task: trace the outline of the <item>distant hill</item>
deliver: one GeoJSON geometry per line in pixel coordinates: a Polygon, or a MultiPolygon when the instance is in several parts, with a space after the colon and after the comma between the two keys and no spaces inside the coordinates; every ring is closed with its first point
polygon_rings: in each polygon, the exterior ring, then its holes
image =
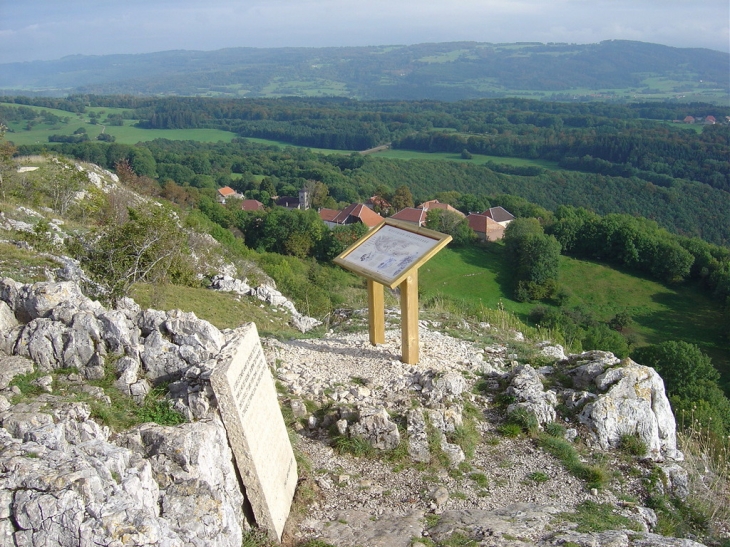
{"type": "Polygon", "coordinates": [[[362,99],[420,99],[453,100],[488,97],[519,96],[565,100],[645,100],[653,98],[730,103],[729,54],[706,49],[685,49],[632,41],[606,41],[589,45],[527,43],[505,44],[462,42],[393,46],[325,48],[233,48],[207,52],[182,50],[145,54],[65,57],[59,60],[0,64],[0,94],[66,95],[70,93],[255,97],[298,96],[335,96],[362,99]]]}

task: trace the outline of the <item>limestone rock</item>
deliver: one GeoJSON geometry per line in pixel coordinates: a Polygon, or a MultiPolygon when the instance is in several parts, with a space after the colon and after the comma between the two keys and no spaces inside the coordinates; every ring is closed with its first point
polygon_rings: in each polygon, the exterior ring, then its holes
{"type": "Polygon", "coordinates": [[[243,497],[236,476],[232,453],[228,445],[225,429],[219,418],[172,427],[145,424],[128,433],[122,442],[146,458],[152,464],[152,473],[160,486],[162,498],[162,516],[186,545],[211,545],[219,547],[240,547],[243,533],[243,497]]]}
{"type": "Polygon", "coordinates": [[[412,547],[412,538],[421,536],[424,528],[422,514],[414,511],[401,515],[389,515],[373,520],[368,511],[345,510],[336,513],[336,520],[322,527],[320,534],[324,541],[337,545],[346,546],[391,547],[412,547]]]}
{"type": "Polygon", "coordinates": [[[563,346],[558,344],[554,345],[548,342],[544,342],[538,345],[541,351],[539,352],[544,356],[552,358],[558,361],[566,359],[566,357],[563,346]]]}
{"type": "Polygon", "coordinates": [[[365,409],[360,411],[360,420],[355,424],[350,427],[351,435],[359,436],[365,439],[375,448],[382,450],[388,450],[396,448],[400,442],[400,435],[397,425],[390,421],[390,417],[385,409],[381,407],[365,409]]]}
{"type": "Polygon", "coordinates": [[[34,366],[32,361],[26,358],[19,356],[4,356],[0,355],[0,390],[3,390],[7,388],[12,380],[17,376],[32,373],[34,370],[34,366]]]}
{"type": "Polygon", "coordinates": [[[245,296],[249,295],[251,292],[251,287],[246,282],[227,275],[215,275],[211,280],[210,288],[214,290],[225,292],[233,292],[245,296]]]}
{"type": "Polygon", "coordinates": [[[514,371],[510,384],[505,393],[515,397],[516,401],[509,406],[506,412],[510,413],[520,408],[534,414],[541,425],[547,423],[553,422],[556,416],[555,407],[557,403],[557,395],[551,390],[545,391],[538,373],[531,365],[520,365],[514,371]]]}
{"type": "Polygon", "coordinates": [[[662,464],[659,467],[665,477],[667,493],[681,500],[685,500],[688,496],[690,492],[689,485],[689,477],[687,471],[682,467],[675,463],[670,464],[662,464]]]}
{"type": "Polygon", "coordinates": [[[55,307],[64,302],[72,302],[79,303],[88,300],[74,282],[59,282],[57,283],[36,283],[32,285],[25,285],[20,289],[17,302],[19,306],[14,310],[19,321],[25,323],[38,318],[47,317],[55,307]]]}
{"type": "Polygon", "coordinates": [[[5,332],[10,330],[19,324],[12,310],[5,301],[0,300],[0,333],[5,332]]]}
{"type": "Polygon", "coordinates": [[[152,382],[167,381],[180,378],[184,370],[191,366],[181,358],[179,351],[179,347],[166,339],[160,332],[155,330],[145,340],[144,347],[141,354],[141,358],[148,377],[152,382]]]}
{"type": "Polygon", "coordinates": [[[421,409],[410,409],[407,414],[408,450],[409,455],[414,462],[426,463],[430,462],[431,456],[428,443],[425,418],[421,409]]]}
{"type": "Polygon", "coordinates": [[[293,313],[290,321],[293,327],[303,333],[309,332],[311,330],[322,324],[322,322],[312,317],[307,316],[297,313],[293,313]]]}
{"type": "Polygon", "coordinates": [[[676,422],[666,395],[662,379],[652,368],[641,366],[628,359],[622,367],[610,369],[594,378],[594,382],[599,389],[606,390],[596,401],[587,404],[579,416],[580,421],[588,426],[593,433],[599,446],[604,449],[615,448],[624,434],[637,434],[647,446],[649,457],[655,460],[682,458],[676,447],[676,422]]]}

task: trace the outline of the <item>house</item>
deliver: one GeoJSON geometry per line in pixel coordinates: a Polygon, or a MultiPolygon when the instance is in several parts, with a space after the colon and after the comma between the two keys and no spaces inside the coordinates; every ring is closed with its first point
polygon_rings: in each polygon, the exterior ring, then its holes
{"type": "Polygon", "coordinates": [[[476,233],[480,241],[496,241],[502,239],[504,235],[505,227],[491,218],[483,214],[471,213],[466,218],[470,228],[476,233]]]}
{"type": "MultiPolygon", "coordinates": [[[[325,221],[328,226],[333,227],[339,225],[344,225],[353,224],[359,222],[370,228],[374,227],[384,220],[379,214],[373,211],[361,203],[354,203],[349,206],[340,212],[330,221],[325,221]]],[[[324,219],[322,215],[322,210],[320,210],[320,217],[324,219]]]]}
{"type": "Polygon", "coordinates": [[[505,228],[515,217],[501,206],[497,207],[493,207],[481,213],[481,214],[490,218],[505,228]]]}
{"type": "Polygon", "coordinates": [[[241,209],[245,211],[256,211],[264,209],[264,204],[258,200],[252,199],[244,199],[241,204],[241,209]]]}
{"type": "Polygon", "coordinates": [[[421,227],[425,226],[427,214],[427,210],[418,208],[406,207],[389,218],[405,222],[421,227]]]}
{"type": "Polygon", "coordinates": [[[329,228],[333,228],[337,226],[337,224],[335,220],[340,213],[340,211],[332,209],[324,208],[320,208],[318,212],[321,219],[329,228]]]}
{"type": "Polygon", "coordinates": [[[217,199],[219,203],[225,203],[227,198],[242,198],[243,196],[228,186],[223,187],[218,189],[217,194],[217,199]]]}
{"type": "Polygon", "coordinates": [[[687,124],[691,124],[695,123],[695,118],[689,115],[684,118],[683,122],[687,124]]]}
{"type": "Polygon", "coordinates": [[[367,207],[378,212],[387,215],[391,211],[392,205],[386,200],[380,196],[374,195],[368,199],[365,203],[367,207]]]}
{"type": "Polygon", "coordinates": [[[460,211],[448,204],[439,202],[439,201],[434,199],[420,204],[417,208],[427,211],[430,209],[437,209],[446,210],[457,214],[462,217],[462,218],[466,216],[460,211]]]}
{"type": "Polygon", "coordinates": [[[704,122],[704,123],[708,125],[712,125],[716,124],[716,119],[714,116],[710,115],[709,115],[705,117],[704,122]]]}

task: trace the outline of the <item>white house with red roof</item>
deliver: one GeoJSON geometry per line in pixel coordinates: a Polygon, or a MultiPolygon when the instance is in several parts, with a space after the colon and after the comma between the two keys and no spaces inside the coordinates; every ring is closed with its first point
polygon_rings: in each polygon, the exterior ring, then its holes
{"type": "Polygon", "coordinates": [[[217,200],[221,203],[225,203],[227,199],[232,198],[238,198],[240,199],[244,197],[229,186],[225,186],[218,189],[217,194],[217,200]]]}

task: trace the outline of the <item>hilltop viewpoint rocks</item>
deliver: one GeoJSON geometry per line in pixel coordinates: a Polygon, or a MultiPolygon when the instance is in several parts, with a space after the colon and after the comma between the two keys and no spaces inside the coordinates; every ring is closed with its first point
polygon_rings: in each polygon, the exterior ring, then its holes
{"type": "MultiPolygon", "coordinates": [[[[543,345],[539,366],[518,359],[506,345],[473,343],[443,335],[436,324],[421,321],[422,359],[416,366],[400,362],[399,331],[388,328],[385,345],[370,346],[366,333],[331,332],[320,338],[284,341],[263,339],[267,361],[277,381],[280,403],[300,453],[312,463],[302,478],[313,497],[294,510],[284,537],[289,546],[315,537],[338,547],[359,545],[409,547],[444,541],[458,533],[473,539],[473,545],[700,546],[696,541],[655,535],[656,513],[641,504],[644,481],[662,468],[666,490],[679,498],[688,496],[688,485],[677,445],[676,426],[662,380],[653,369],[597,351],[567,356],[559,346],[543,345]],[[528,412],[544,431],[560,423],[566,439],[580,443],[582,459],[601,452],[623,476],[615,487],[594,491],[527,436],[508,439],[498,433],[508,414],[528,412]],[[585,502],[609,505],[623,523],[617,530],[579,533],[571,516],[585,502]],[[632,464],[615,453],[625,435],[637,436],[647,452],[632,464]],[[363,457],[347,449],[364,445],[374,456],[363,457]]],[[[239,547],[254,523],[209,381],[218,355],[236,335],[235,330],[222,330],[188,312],[144,309],[125,298],[112,310],[85,296],[73,281],[23,284],[0,279],[0,545],[41,547],[92,546],[239,547]],[[180,424],[135,423],[123,430],[112,431],[104,418],[121,396],[141,406],[153,394],[164,394],[164,409],[178,413],[180,424]]],[[[234,280],[221,279],[220,290],[251,291],[234,280]]],[[[273,305],[277,295],[271,287],[256,294],[273,305]]]]}

